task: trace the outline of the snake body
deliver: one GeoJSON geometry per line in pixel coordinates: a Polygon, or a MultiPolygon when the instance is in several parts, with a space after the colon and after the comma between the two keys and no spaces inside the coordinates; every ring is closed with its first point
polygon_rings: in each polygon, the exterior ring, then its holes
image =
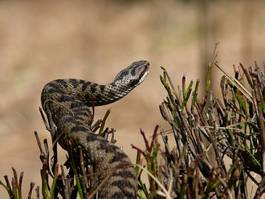
{"type": "Polygon", "coordinates": [[[74,142],[76,146],[80,146],[89,158],[93,167],[94,173],[102,173],[102,171],[111,171],[107,179],[98,191],[99,198],[136,198],[137,186],[137,180],[135,175],[133,166],[127,155],[118,147],[104,139],[104,138],[93,133],[91,129],[92,119],[91,107],[105,105],[117,101],[126,95],[134,88],[142,82],[148,73],[149,65],[149,61],[141,60],[133,63],[118,73],[113,82],[105,85],[101,85],[84,80],[72,79],[60,79],[54,80],[45,85],[42,91],[41,97],[42,107],[46,114],[48,119],[55,127],[55,137],[58,137],[59,144],[66,150],[70,147],[69,142],[74,142]]]}

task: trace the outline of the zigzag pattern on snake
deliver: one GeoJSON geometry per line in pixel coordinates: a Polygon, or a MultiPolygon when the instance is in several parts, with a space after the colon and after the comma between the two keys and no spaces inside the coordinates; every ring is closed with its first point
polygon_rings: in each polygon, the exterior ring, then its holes
{"type": "Polygon", "coordinates": [[[133,89],[142,82],[148,73],[149,69],[149,61],[141,60],[133,63],[126,68],[119,72],[112,83],[104,85],[100,85],[87,81],[75,79],[58,79],[50,82],[44,86],[41,96],[42,107],[46,114],[49,121],[55,125],[56,129],[55,133],[58,138],[59,144],[66,150],[69,146],[69,140],[74,141],[76,145],[80,146],[89,158],[94,172],[99,173],[106,170],[114,170],[97,193],[100,198],[136,198],[137,186],[137,180],[135,175],[133,166],[127,155],[119,148],[101,137],[94,134],[91,129],[92,119],[91,107],[105,105],[117,101],[129,93],[133,89]],[[127,165],[126,167],[121,165],[127,165]]]}

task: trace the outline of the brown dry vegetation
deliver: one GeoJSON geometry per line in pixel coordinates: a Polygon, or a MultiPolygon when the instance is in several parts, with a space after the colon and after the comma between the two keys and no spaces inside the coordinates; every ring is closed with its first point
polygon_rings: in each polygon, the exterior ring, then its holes
{"type": "MultiPolygon", "coordinates": [[[[40,163],[38,157],[38,151],[32,131],[37,130],[41,135],[47,137],[38,109],[40,102],[40,93],[43,86],[47,81],[57,78],[70,77],[80,78],[101,83],[109,82],[121,68],[135,60],[146,59],[151,62],[151,73],[147,80],[138,88],[126,98],[114,104],[96,109],[100,118],[108,107],[112,110],[108,125],[117,129],[118,144],[134,158],[130,144],[140,145],[140,137],[138,133],[140,127],[150,132],[156,124],[162,123],[158,107],[164,96],[164,92],[159,81],[160,65],[165,66],[175,79],[181,80],[182,73],[190,79],[198,78],[203,70],[199,68],[200,56],[200,51],[198,31],[198,10],[197,5],[177,3],[173,1],[136,1],[132,3],[125,3],[121,1],[59,1],[55,3],[51,1],[13,1],[0,1],[0,4],[0,114],[0,176],[11,173],[10,166],[25,171],[25,182],[40,182],[39,173],[40,163]]],[[[225,3],[213,4],[209,10],[209,23],[214,24],[216,29],[215,34],[209,35],[209,47],[213,48],[215,42],[220,42],[218,50],[218,60],[229,72],[229,67],[243,60],[247,65],[256,60],[260,62],[264,60],[263,54],[265,49],[264,41],[265,23],[264,3],[260,2],[255,3],[251,29],[246,33],[244,28],[246,4],[241,2],[233,3],[225,3]],[[245,34],[251,35],[248,54],[243,51],[245,34]]]]}

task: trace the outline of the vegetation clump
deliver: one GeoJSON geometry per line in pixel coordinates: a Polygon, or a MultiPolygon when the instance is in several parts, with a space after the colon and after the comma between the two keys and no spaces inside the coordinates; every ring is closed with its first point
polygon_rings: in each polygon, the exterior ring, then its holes
{"type": "MultiPolygon", "coordinates": [[[[234,71],[234,77],[227,75],[215,61],[211,66],[215,66],[220,69],[223,73],[220,84],[222,98],[215,97],[210,89],[206,91],[204,98],[199,98],[199,81],[187,83],[186,78],[182,77],[182,85],[176,89],[164,67],[161,77],[161,81],[167,93],[165,100],[159,105],[161,114],[164,119],[171,126],[169,130],[160,129],[160,133],[163,142],[160,144],[153,144],[151,149],[146,141],[146,151],[138,150],[139,154],[145,157],[148,173],[152,174],[155,178],[149,179],[150,186],[149,190],[142,188],[140,192],[145,196],[140,198],[148,198],[150,195],[153,198],[161,198],[161,196],[168,198],[254,198],[260,198],[264,191],[265,187],[265,180],[264,176],[265,166],[265,131],[264,122],[265,106],[264,102],[265,96],[265,78],[263,69],[257,66],[246,68],[241,64],[234,71]],[[162,157],[162,161],[159,161],[158,153],[162,157]],[[173,141],[169,142],[169,137],[173,137],[173,141]],[[160,182],[153,185],[156,180],[160,182]],[[156,165],[153,168],[149,165],[156,165]]],[[[153,136],[158,137],[158,133],[155,132],[153,136]]]]}

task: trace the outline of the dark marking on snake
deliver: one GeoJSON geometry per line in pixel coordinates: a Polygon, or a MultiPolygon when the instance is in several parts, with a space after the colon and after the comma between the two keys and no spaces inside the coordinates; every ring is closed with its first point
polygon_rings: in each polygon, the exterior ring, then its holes
{"type": "Polygon", "coordinates": [[[69,80],[70,84],[74,87],[72,88],[77,88],[78,84],[79,86],[79,81],[76,79],[71,79],[69,80]]]}
{"type": "Polygon", "coordinates": [[[88,130],[89,129],[82,126],[75,126],[70,129],[71,131],[71,133],[80,132],[82,132],[83,130],[83,132],[88,130]]]}
{"type": "Polygon", "coordinates": [[[120,188],[121,189],[125,188],[123,187],[134,189],[135,188],[134,185],[129,182],[131,181],[125,181],[122,179],[118,180],[117,180],[111,183],[113,184],[110,185],[115,186],[116,186],[120,188]],[[127,184],[126,185],[126,186],[123,185],[127,184]]]}
{"type": "Polygon", "coordinates": [[[93,95],[97,90],[96,88],[97,84],[93,83],[92,85],[91,83],[90,89],[93,95]]]}
{"type": "Polygon", "coordinates": [[[115,162],[120,161],[124,158],[127,158],[127,155],[121,152],[118,152],[114,155],[116,156],[113,156],[112,160],[111,158],[109,162],[110,164],[115,162]]]}
{"type": "Polygon", "coordinates": [[[97,136],[89,136],[86,138],[87,142],[92,142],[98,140],[97,136]]]}
{"type": "Polygon", "coordinates": [[[103,85],[99,85],[100,91],[103,92],[104,92],[105,88],[105,86],[103,85]]]}
{"type": "Polygon", "coordinates": [[[59,85],[65,87],[63,88],[67,88],[67,81],[64,81],[64,79],[58,79],[53,82],[55,82],[59,85]]]}
{"type": "Polygon", "coordinates": [[[128,192],[123,193],[125,192],[116,192],[110,197],[114,199],[115,197],[115,199],[130,198],[134,198],[134,195],[130,192],[126,191],[128,192]]]}
{"type": "Polygon", "coordinates": [[[61,95],[59,100],[61,101],[58,101],[62,103],[65,102],[73,102],[74,97],[73,96],[65,95],[61,94],[63,95],[61,95]]]}
{"type": "Polygon", "coordinates": [[[125,178],[133,178],[136,176],[132,175],[132,173],[127,171],[128,170],[120,170],[120,171],[115,174],[115,175],[125,178]]]}
{"type": "Polygon", "coordinates": [[[82,85],[82,92],[83,92],[90,86],[91,82],[87,81],[89,82],[83,82],[82,85]]]}

